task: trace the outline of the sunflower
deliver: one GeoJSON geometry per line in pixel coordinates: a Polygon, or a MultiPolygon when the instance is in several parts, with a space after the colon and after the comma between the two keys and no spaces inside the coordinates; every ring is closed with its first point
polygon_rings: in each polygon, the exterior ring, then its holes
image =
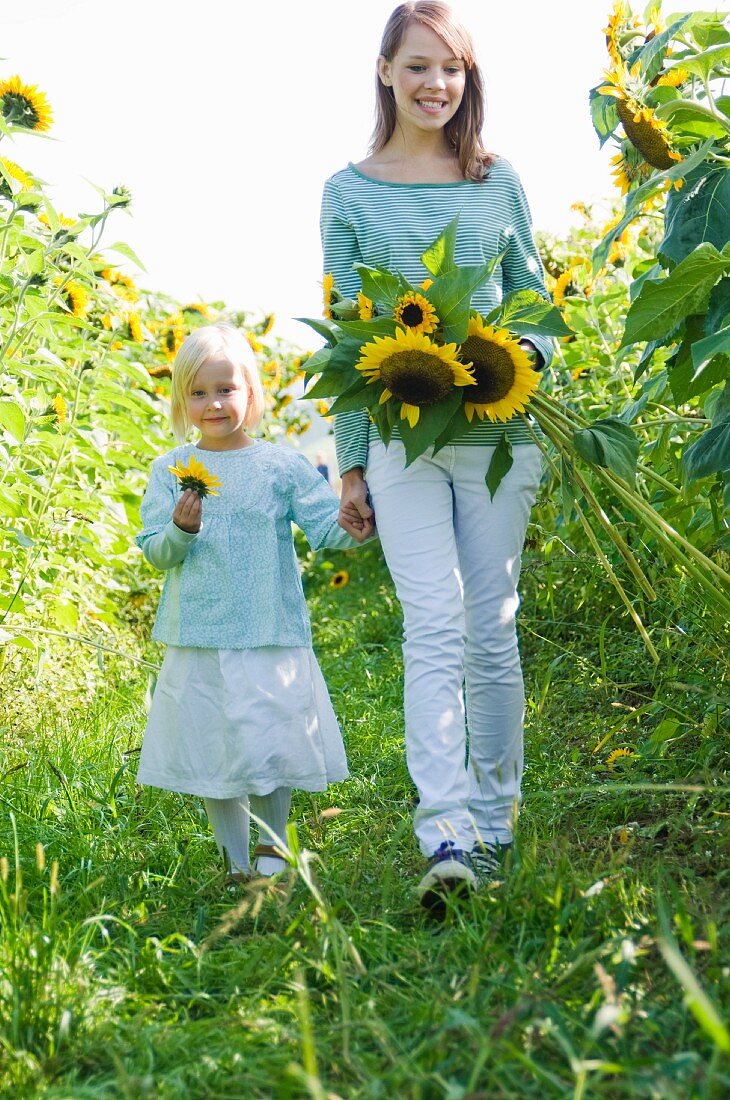
{"type": "Polygon", "coordinates": [[[573,276],[573,269],[570,267],[562,272],[556,281],[552,292],[554,304],[560,306],[563,302],[566,294],[574,292],[575,286],[573,276]]]}
{"type": "Polygon", "coordinates": [[[333,303],[334,287],[334,275],[331,273],[325,273],[322,280],[323,300],[323,310],[325,318],[332,319],[332,312],[331,307],[333,303]]]}
{"type": "Polygon", "coordinates": [[[281,398],[279,402],[279,408],[282,409],[291,404],[294,399],[293,394],[284,394],[281,398]]]}
{"type": "Polygon", "coordinates": [[[606,47],[612,61],[616,63],[622,60],[619,43],[620,34],[624,31],[628,20],[628,16],[624,0],[615,0],[613,10],[609,17],[608,26],[603,29],[606,36],[606,47]]]}
{"type": "Polygon", "coordinates": [[[164,352],[168,360],[173,360],[185,337],[185,328],[181,316],[174,316],[169,318],[163,331],[162,343],[164,352]]]}
{"type": "Polygon", "coordinates": [[[180,460],[173,466],[168,466],[169,470],[177,477],[183,490],[188,488],[192,489],[202,497],[209,495],[218,496],[216,489],[221,487],[221,483],[217,476],[210,474],[202,463],[194,455],[190,455],[187,466],[180,460]]]}
{"type": "Polygon", "coordinates": [[[253,333],[249,331],[245,334],[248,342],[253,352],[256,353],[260,352],[262,350],[263,346],[253,333]]]}
{"type": "Polygon", "coordinates": [[[371,320],[374,315],[374,304],[372,300],[367,297],[364,293],[358,292],[357,297],[357,301],[359,317],[361,321],[371,320]]]}
{"type": "Polygon", "coordinates": [[[75,317],[80,318],[85,317],[89,309],[89,295],[87,289],[81,284],[72,280],[65,287],[63,291],[64,296],[67,307],[75,317]]]}
{"type": "Polygon", "coordinates": [[[688,70],[681,67],[677,67],[666,71],[661,74],[656,81],[657,86],[679,87],[689,79],[690,74],[688,70]]]}
{"type": "Polygon", "coordinates": [[[617,113],[628,139],[649,165],[660,170],[666,170],[683,157],[671,148],[671,138],[666,123],[657,117],[652,109],[643,105],[642,100],[643,87],[640,76],[640,65],[638,61],[629,71],[623,63],[617,63],[612,70],[606,73],[608,83],[599,87],[598,92],[615,98],[617,113]]]}
{"type": "MultiPolygon", "coordinates": [[[[70,228],[76,224],[75,220],[67,217],[62,214],[57,214],[58,222],[62,228],[70,228]]],[[[39,223],[50,229],[51,228],[50,221],[46,213],[42,212],[38,217],[39,223]]]]}
{"type": "Polygon", "coordinates": [[[17,74],[0,82],[0,108],[5,120],[9,124],[40,132],[50,129],[52,118],[51,109],[44,94],[34,85],[25,85],[17,74]]]}
{"type": "Polygon", "coordinates": [[[317,402],[315,407],[317,412],[320,416],[324,418],[328,418],[330,414],[329,411],[329,404],[325,401],[321,400],[317,402]]]}
{"type": "Polygon", "coordinates": [[[130,337],[134,342],[143,343],[143,338],[141,322],[138,313],[131,312],[126,316],[126,320],[129,327],[129,333],[130,337]]]}
{"type": "Polygon", "coordinates": [[[394,320],[413,332],[426,334],[434,331],[439,323],[439,319],[433,306],[425,297],[415,291],[408,291],[397,299],[394,311],[394,320]]]}
{"type": "Polygon", "coordinates": [[[480,317],[472,316],[469,321],[467,338],[461,346],[461,355],[472,363],[477,388],[466,396],[464,410],[470,423],[475,413],[482,420],[485,415],[492,421],[506,422],[518,411],[523,412],[533,392],[538,388],[539,376],[531,367],[530,358],[508,330],[485,325],[480,317]]]}
{"type": "Polygon", "coordinates": [[[67,405],[63,395],[57,394],[53,400],[53,407],[56,417],[57,423],[64,423],[67,418],[67,405]]]}
{"type": "Polygon", "coordinates": [[[651,174],[651,167],[629,141],[622,142],[620,153],[610,159],[613,166],[612,172],[616,186],[620,189],[622,195],[627,194],[630,189],[643,183],[651,174]]]}
{"type": "Polygon", "coordinates": [[[275,323],[275,315],[276,314],[272,313],[265,316],[261,335],[266,336],[270,333],[275,323]]]}
{"type": "Polygon", "coordinates": [[[13,193],[7,178],[9,176],[13,180],[20,185],[20,190],[32,190],[34,185],[32,179],[14,162],[4,157],[0,157],[0,163],[3,169],[3,173],[0,173],[0,197],[13,200],[13,193]]]}
{"type": "Polygon", "coordinates": [[[349,576],[348,572],[344,570],[337,571],[339,572],[334,573],[330,581],[330,586],[333,588],[341,588],[347,585],[349,581],[349,576]]]}
{"type": "Polygon", "coordinates": [[[606,759],[606,765],[609,771],[613,771],[617,762],[626,763],[628,760],[637,758],[637,754],[630,749],[621,747],[614,750],[610,753],[606,759]]]}
{"type": "Polygon", "coordinates": [[[373,341],[362,346],[360,360],[356,365],[370,383],[380,381],[384,387],[380,400],[381,404],[393,397],[402,402],[400,415],[413,428],[418,422],[421,408],[430,407],[448,396],[454,386],[472,385],[475,381],[466,366],[457,360],[457,344],[437,345],[423,333],[406,329],[397,331],[394,337],[374,337],[373,341]]]}
{"type": "Polygon", "coordinates": [[[194,313],[207,319],[211,318],[211,311],[207,304],[203,303],[189,303],[183,307],[183,313],[194,313]]]}

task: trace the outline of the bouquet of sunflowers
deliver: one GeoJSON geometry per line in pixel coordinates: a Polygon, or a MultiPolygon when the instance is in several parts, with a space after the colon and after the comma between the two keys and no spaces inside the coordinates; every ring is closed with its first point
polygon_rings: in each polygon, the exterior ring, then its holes
{"type": "MultiPolygon", "coordinates": [[[[327,345],[306,360],[305,374],[318,377],[305,393],[310,398],[334,398],[330,414],[365,408],[387,446],[396,425],[405,447],[407,465],[431,446],[436,450],[464,434],[483,417],[502,423],[529,408],[532,417],[524,418],[550,469],[560,485],[564,511],[577,516],[596,555],[655,661],[660,660],[632,599],[600,545],[597,531],[611,541],[645,598],[655,599],[654,591],[637,558],[581,465],[586,464],[600,484],[664,550],[667,557],[696,582],[706,595],[730,609],[730,600],[718,591],[718,580],[730,581],[722,569],[670,526],[647,499],[647,487],[678,490],[639,459],[640,443],[629,423],[614,415],[588,421],[562,400],[538,389],[539,377],[519,339],[533,335],[559,337],[571,334],[558,309],[531,289],[510,294],[485,317],[471,309],[472,294],[489,279],[502,256],[484,265],[457,266],[454,259],[457,224],[456,218],[423,254],[422,261],[433,277],[416,286],[389,270],[357,265],[362,288],[355,301],[340,296],[330,275],[324,278],[326,320],[301,319],[325,338],[327,345]]],[[[492,497],[512,464],[511,448],[506,431],[495,448],[484,480],[492,497]]]]}
{"type": "Polygon", "coordinates": [[[505,422],[516,413],[524,413],[540,381],[529,352],[520,347],[520,337],[538,334],[552,338],[570,333],[558,309],[532,289],[511,293],[485,317],[471,309],[472,294],[491,277],[503,254],[482,265],[457,266],[454,259],[458,218],[453,220],[421,257],[432,277],[415,287],[401,275],[379,267],[357,266],[362,288],[356,300],[341,298],[329,276],[325,276],[326,320],[306,320],[328,343],[306,362],[306,373],[319,376],[305,396],[335,398],[330,413],[366,408],[387,445],[396,424],[410,463],[432,445],[437,450],[465,433],[480,419],[505,422]]]}

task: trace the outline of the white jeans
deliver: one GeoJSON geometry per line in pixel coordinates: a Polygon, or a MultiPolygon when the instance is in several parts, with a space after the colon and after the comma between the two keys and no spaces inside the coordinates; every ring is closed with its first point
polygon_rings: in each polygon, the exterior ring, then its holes
{"type": "Polygon", "coordinates": [[[491,501],[485,478],[494,447],[444,447],[434,458],[423,454],[406,469],[403,444],[393,440],[387,449],[379,440],[371,443],[366,474],[383,551],[404,612],[405,720],[407,764],[420,797],[413,824],[423,852],[429,855],[447,838],[461,848],[470,848],[477,837],[490,844],[510,842],[519,797],[523,763],[524,690],[515,627],[520,558],[530,513],[541,477],[541,456],[536,445],[515,445],[512,466],[491,501]],[[463,689],[465,682],[469,740],[468,765],[463,689]]]}

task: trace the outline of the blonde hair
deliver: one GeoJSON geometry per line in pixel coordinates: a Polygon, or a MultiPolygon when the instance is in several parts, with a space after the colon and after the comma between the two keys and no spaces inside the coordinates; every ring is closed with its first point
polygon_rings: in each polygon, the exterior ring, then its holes
{"type": "MultiPolygon", "coordinates": [[[[485,96],[483,75],[477,63],[471,35],[456,19],[449,6],[439,0],[408,0],[393,11],[386,25],[381,43],[380,56],[390,63],[399,49],[408,26],[412,23],[420,23],[434,31],[453,52],[454,57],[463,61],[465,68],[465,86],[462,100],[456,113],[445,125],[446,140],[454,151],[465,179],[480,181],[484,180],[488,169],[498,158],[483,147],[481,136],[485,115],[485,96]]],[[[390,139],[396,126],[396,107],[393,88],[385,85],[377,74],[376,79],[376,122],[370,145],[371,154],[380,151],[390,139]]]]}
{"type": "Polygon", "coordinates": [[[218,323],[197,328],[185,338],[175,357],[172,369],[171,402],[171,420],[174,434],[178,442],[185,442],[191,427],[187,412],[187,401],[195,375],[206,360],[215,355],[222,354],[239,367],[250,394],[244,424],[245,428],[255,428],[259,423],[263,414],[264,398],[260,377],[254,355],[249,343],[239,330],[227,323],[218,323]]]}

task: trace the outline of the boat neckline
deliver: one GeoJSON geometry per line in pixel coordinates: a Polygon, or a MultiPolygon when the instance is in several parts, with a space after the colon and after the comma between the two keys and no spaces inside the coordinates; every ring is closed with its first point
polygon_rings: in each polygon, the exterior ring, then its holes
{"type": "Polygon", "coordinates": [[[353,162],[348,162],[348,169],[357,176],[370,183],[388,187],[411,188],[444,188],[461,187],[478,181],[464,179],[446,182],[405,182],[382,180],[370,176],[361,171],[353,162]]]}

